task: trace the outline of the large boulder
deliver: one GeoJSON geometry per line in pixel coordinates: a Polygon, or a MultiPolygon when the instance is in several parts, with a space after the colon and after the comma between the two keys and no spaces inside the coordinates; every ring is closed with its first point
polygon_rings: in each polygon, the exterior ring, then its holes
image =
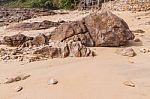
{"type": "Polygon", "coordinates": [[[122,19],[115,15],[110,12],[106,11],[107,12],[95,13],[90,15],[82,19],[83,20],[73,22],[65,23],[55,29],[49,36],[49,37],[51,40],[62,41],[67,41],[72,40],[77,41],[81,41],[82,44],[86,46],[94,47],[105,46],[105,47],[110,46],[120,46],[125,45],[127,44],[129,40],[133,40],[134,39],[134,35],[130,30],[126,22],[122,19]]]}
{"type": "Polygon", "coordinates": [[[17,47],[21,45],[27,41],[30,40],[34,39],[32,37],[28,37],[22,34],[15,34],[17,35],[9,36],[5,36],[2,41],[2,44],[7,45],[13,47],[17,47]]]}

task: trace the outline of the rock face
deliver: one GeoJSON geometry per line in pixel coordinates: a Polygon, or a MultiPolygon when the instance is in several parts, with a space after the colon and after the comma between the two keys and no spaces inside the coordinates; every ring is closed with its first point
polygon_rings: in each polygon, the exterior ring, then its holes
{"type": "Polygon", "coordinates": [[[13,47],[16,47],[21,45],[25,42],[29,40],[30,40],[34,39],[32,37],[28,37],[22,34],[15,34],[17,35],[9,36],[5,36],[2,41],[2,45],[3,44],[13,47]]]}
{"type": "Polygon", "coordinates": [[[130,31],[128,26],[124,20],[118,17],[110,12],[103,12],[101,13],[95,13],[90,15],[86,17],[80,21],[71,22],[69,23],[65,23],[55,29],[49,36],[49,39],[63,42],[61,41],[67,41],[72,40],[77,41],[81,41],[82,44],[86,46],[94,47],[105,46],[105,47],[110,46],[120,46],[125,45],[127,44],[129,40],[133,40],[134,38],[134,34],[130,31]]]}

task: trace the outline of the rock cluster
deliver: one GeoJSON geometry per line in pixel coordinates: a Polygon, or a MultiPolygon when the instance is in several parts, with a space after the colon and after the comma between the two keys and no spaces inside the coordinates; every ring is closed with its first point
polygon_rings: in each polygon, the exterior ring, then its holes
{"type": "Polygon", "coordinates": [[[27,37],[22,34],[18,34],[13,36],[9,38],[11,38],[17,37],[17,41],[16,39],[9,39],[11,40],[11,44],[10,41],[6,42],[8,40],[5,40],[6,37],[4,37],[5,42],[6,45],[15,47],[17,48],[9,49],[5,49],[7,48],[0,49],[1,60],[13,60],[26,61],[31,62],[45,59],[52,58],[57,58],[74,57],[84,57],[93,56],[96,54],[88,48],[81,44],[82,43],[78,41],[78,42],[71,41],[67,42],[52,41],[48,41],[48,38],[43,34],[41,34],[37,36],[32,39],[26,39],[27,37]],[[23,38],[25,39],[22,39],[23,38]]]}
{"type": "Polygon", "coordinates": [[[39,9],[32,9],[18,8],[14,9],[16,8],[12,9],[14,8],[0,8],[0,22],[10,22],[8,23],[13,22],[17,22],[22,21],[28,19],[30,19],[34,17],[41,16],[53,15],[57,13],[54,12],[49,10],[39,9]]]}
{"type": "Polygon", "coordinates": [[[31,76],[32,75],[21,75],[17,76],[13,78],[7,78],[4,82],[4,84],[7,84],[20,81],[23,80],[24,80],[31,76]]]}
{"type": "Polygon", "coordinates": [[[108,2],[102,4],[102,9],[106,9],[118,11],[146,11],[150,10],[150,1],[148,0],[117,0],[108,2]]]}
{"type": "Polygon", "coordinates": [[[86,46],[94,47],[105,46],[120,46],[125,45],[127,44],[129,40],[133,40],[134,39],[134,35],[130,30],[128,26],[124,20],[115,15],[110,12],[106,11],[107,12],[95,13],[90,15],[82,19],[83,20],[73,22],[65,23],[56,28],[49,36],[49,39],[63,42],[62,41],[74,40],[75,41],[81,41],[82,44],[86,46]]]}

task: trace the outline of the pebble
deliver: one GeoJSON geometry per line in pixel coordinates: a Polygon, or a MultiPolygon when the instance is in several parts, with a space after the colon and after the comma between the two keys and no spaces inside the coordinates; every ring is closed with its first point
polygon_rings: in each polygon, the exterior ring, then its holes
{"type": "Polygon", "coordinates": [[[138,42],[142,41],[138,38],[134,39],[134,42],[138,42]]]}
{"type": "Polygon", "coordinates": [[[146,53],[150,52],[150,50],[147,48],[141,48],[140,51],[142,53],[146,53]]]}
{"type": "Polygon", "coordinates": [[[135,84],[131,81],[125,81],[123,84],[127,86],[134,87],[135,87],[135,84]]]}
{"type": "Polygon", "coordinates": [[[48,82],[48,85],[54,85],[58,83],[59,82],[55,79],[51,78],[48,82]]]}
{"type": "Polygon", "coordinates": [[[15,89],[16,92],[20,92],[23,88],[22,86],[17,86],[15,89]]]}

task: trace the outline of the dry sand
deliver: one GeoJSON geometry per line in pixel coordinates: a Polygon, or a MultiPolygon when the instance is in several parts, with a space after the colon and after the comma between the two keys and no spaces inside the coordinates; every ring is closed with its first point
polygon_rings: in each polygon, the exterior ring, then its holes
{"type": "MultiPolygon", "coordinates": [[[[32,76],[25,80],[18,82],[10,84],[0,84],[0,99],[150,99],[150,65],[149,61],[150,57],[150,53],[140,53],[140,49],[144,47],[150,48],[150,25],[145,25],[146,22],[150,21],[150,14],[145,15],[145,13],[150,13],[150,12],[140,12],[136,13],[128,12],[113,12],[125,20],[128,24],[131,30],[141,29],[145,31],[145,33],[137,35],[135,35],[143,41],[139,43],[135,43],[131,42],[129,46],[133,48],[138,55],[132,58],[117,55],[115,52],[117,48],[114,47],[110,48],[106,47],[92,48],[97,54],[97,56],[93,58],[94,57],[82,58],[77,58],[53,59],[25,64],[18,62],[0,62],[0,83],[4,81],[4,79],[8,77],[12,77],[21,74],[29,74],[32,76]],[[60,82],[56,85],[48,85],[48,79],[52,77],[56,79],[60,82]],[[129,80],[135,83],[135,87],[126,86],[122,83],[129,80]],[[16,86],[23,86],[23,90],[18,93],[14,90],[16,86]]],[[[77,20],[89,14],[89,13],[73,11],[66,15],[58,15],[42,17],[34,19],[28,20],[28,22],[38,21],[42,21],[46,19],[53,21],[56,21],[61,19],[69,21],[70,20],[77,20]]],[[[5,35],[11,35],[19,32],[23,33],[27,35],[36,35],[43,31],[16,31],[8,30],[3,27],[0,30],[0,35],[1,37],[5,35]]],[[[49,29],[45,32],[48,32],[52,29],[49,29]]]]}

